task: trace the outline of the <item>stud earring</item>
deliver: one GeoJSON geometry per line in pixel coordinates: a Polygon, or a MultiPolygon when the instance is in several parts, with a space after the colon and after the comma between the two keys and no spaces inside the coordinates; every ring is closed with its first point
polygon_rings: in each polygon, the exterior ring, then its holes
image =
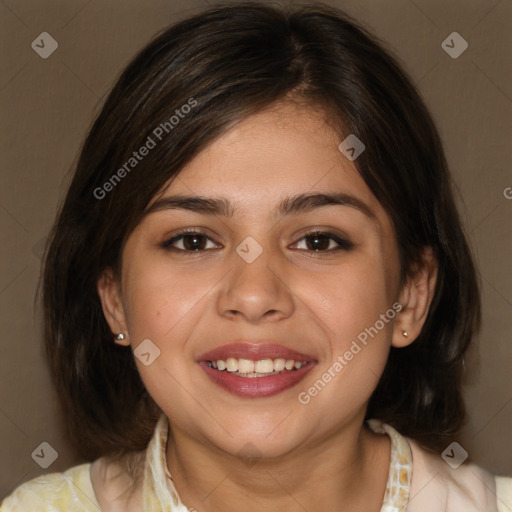
{"type": "Polygon", "coordinates": [[[403,330],[402,331],[402,335],[407,338],[409,334],[408,333],[407,331],[403,330]]]}
{"type": "Polygon", "coordinates": [[[120,333],[116,335],[116,340],[119,340],[120,341],[125,339],[125,335],[122,333],[120,333]]]}

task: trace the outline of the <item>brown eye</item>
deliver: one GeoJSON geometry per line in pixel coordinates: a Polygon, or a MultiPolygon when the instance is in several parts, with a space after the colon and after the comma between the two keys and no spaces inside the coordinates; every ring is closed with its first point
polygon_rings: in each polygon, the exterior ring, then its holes
{"type": "Polygon", "coordinates": [[[186,250],[203,250],[206,245],[206,238],[201,235],[192,234],[194,235],[186,235],[182,236],[183,245],[186,250]]]}
{"type": "Polygon", "coordinates": [[[217,247],[207,247],[208,242],[213,242],[212,239],[203,233],[194,231],[185,231],[170,239],[165,241],[161,244],[164,249],[186,252],[197,252],[206,250],[217,247]]]}
{"type": "Polygon", "coordinates": [[[316,231],[304,235],[297,243],[297,244],[304,240],[305,242],[305,247],[298,249],[319,252],[331,252],[343,249],[345,250],[349,250],[353,248],[353,244],[349,241],[341,238],[331,233],[327,232],[316,231]]]}
{"type": "Polygon", "coordinates": [[[323,234],[316,234],[305,237],[306,241],[306,245],[309,250],[322,251],[329,249],[331,239],[327,236],[323,234]]]}

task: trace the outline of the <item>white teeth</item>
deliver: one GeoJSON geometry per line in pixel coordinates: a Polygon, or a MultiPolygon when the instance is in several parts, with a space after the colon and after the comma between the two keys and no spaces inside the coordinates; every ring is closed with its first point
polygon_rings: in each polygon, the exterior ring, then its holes
{"type": "Polygon", "coordinates": [[[274,360],[274,371],[281,371],[285,369],[285,363],[286,363],[285,359],[280,358],[274,360]]]}
{"type": "MultiPolygon", "coordinates": [[[[253,367],[255,372],[258,373],[270,373],[274,371],[274,363],[272,359],[265,359],[263,360],[258,360],[253,367]]],[[[239,371],[243,371],[241,368],[239,371]]]]}
{"type": "Polygon", "coordinates": [[[244,359],[243,360],[242,358],[238,360],[238,371],[241,373],[253,373],[255,370],[255,364],[252,360],[244,359]]]}
{"type": "Polygon", "coordinates": [[[233,372],[238,371],[238,360],[234,358],[228,358],[226,361],[226,368],[228,372],[233,372]]]}
{"type": "Polygon", "coordinates": [[[285,370],[298,370],[308,363],[304,361],[285,360],[284,358],[270,359],[265,359],[254,361],[242,358],[239,359],[230,357],[225,360],[210,361],[209,365],[219,371],[227,370],[228,372],[247,377],[252,377],[274,375],[285,370]]]}

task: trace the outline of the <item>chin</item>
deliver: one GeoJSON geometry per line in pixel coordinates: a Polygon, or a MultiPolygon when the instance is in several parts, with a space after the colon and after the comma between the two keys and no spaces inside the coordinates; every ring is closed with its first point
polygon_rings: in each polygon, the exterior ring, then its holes
{"type": "Polygon", "coordinates": [[[235,421],[230,421],[228,430],[229,434],[221,430],[222,438],[210,439],[217,447],[233,456],[241,458],[252,458],[257,459],[264,458],[269,459],[278,458],[284,456],[292,451],[302,444],[307,436],[300,437],[294,425],[283,425],[292,418],[283,419],[286,415],[277,419],[274,415],[274,421],[270,424],[269,422],[250,424],[250,419],[244,417],[239,424],[235,421]]]}

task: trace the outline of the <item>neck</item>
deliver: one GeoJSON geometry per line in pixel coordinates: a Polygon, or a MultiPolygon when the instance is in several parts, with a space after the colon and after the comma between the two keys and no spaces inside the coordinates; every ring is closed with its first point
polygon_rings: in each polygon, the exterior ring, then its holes
{"type": "Polygon", "coordinates": [[[172,424],[167,445],[167,463],[177,490],[183,503],[202,512],[222,511],[227,512],[239,511],[242,499],[246,512],[287,510],[291,512],[309,510],[341,510],[378,512],[382,504],[388,474],[390,454],[390,442],[388,436],[375,434],[365,427],[361,428],[362,419],[358,419],[316,442],[310,442],[279,458],[246,460],[206,446],[172,424]]]}

